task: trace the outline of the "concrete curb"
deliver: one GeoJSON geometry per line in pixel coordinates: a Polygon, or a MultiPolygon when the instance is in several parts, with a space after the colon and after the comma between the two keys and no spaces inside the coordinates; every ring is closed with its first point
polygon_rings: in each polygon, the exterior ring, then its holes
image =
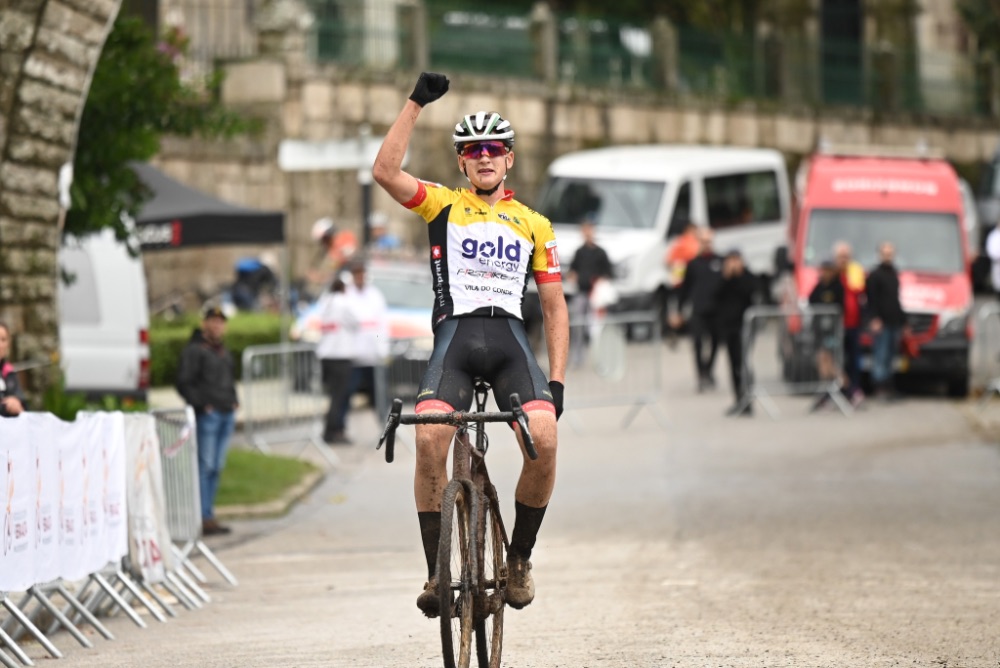
{"type": "Polygon", "coordinates": [[[326,475],[324,471],[316,470],[305,475],[301,481],[286,492],[281,498],[264,503],[228,506],[220,506],[215,509],[215,513],[218,519],[255,519],[279,517],[285,515],[293,505],[302,499],[324,480],[326,475]]]}

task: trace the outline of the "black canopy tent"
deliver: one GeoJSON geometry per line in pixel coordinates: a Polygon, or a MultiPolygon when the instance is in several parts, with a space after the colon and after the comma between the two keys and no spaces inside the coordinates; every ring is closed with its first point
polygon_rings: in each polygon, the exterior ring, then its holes
{"type": "Polygon", "coordinates": [[[152,192],[152,196],[143,206],[135,221],[136,233],[143,251],[215,245],[284,243],[284,216],[282,212],[264,211],[231,204],[176,181],[149,164],[136,162],[130,166],[152,192]]]}

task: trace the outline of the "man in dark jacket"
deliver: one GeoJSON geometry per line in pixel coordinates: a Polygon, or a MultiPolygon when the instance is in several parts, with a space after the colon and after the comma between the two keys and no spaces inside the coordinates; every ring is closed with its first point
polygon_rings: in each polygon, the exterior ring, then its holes
{"type": "Polygon", "coordinates": [[[220,476],[225,464],[226,453],[235,425],[235,411],[238,405],[234,377],[234,362],[231,354],[223,342],[227,318],[219,307],[210,307],[205,311],[201,329],[196,329],[182,353],[178,371],[176,387],[181,396],[194,408],[196,416],[201,505],[204,535],[228,533],[231,529],[218,523],[214,515],[214,505],[220,476]]]}
{"type": "MultiPolygon", "coordinates": [[[[702,227],[699,231],[700,253],[688,263],[678,295],[678,310],[683,311],[684,305],[690,301],[691,311],[688,321],[688,327],[692,340],[698,380],[698,392],[715,386],[713,371],[718,342],[716,325],[717,297],[722,278],[722,258],[713,251],[714,234],[711,229],[702,227]]],[[[671,324],[675,329],[680,328],[681,316],[676,313],[671,324]]]]}
{"type": "Polygon", "coordinates": [[[717,308],[716,321],[719,341],[725,345],[729,361],[734,403],[725,413],[730,416],[744,415],[748,416],[752,414],[752,405],[746,402],[746,391],[744,374],[743,321],[746,311],[753,305],[757,288],[757,279],[745,267],[743,258],[738,250],[728,252],[723,261],[722,276],[716,299],[717,308]]]}
{"type": "MultiPolygon", "coordinates": [[[[823,307],[812,314],[810,321],[813,336],[816,343],[816,368],[819,379],[825,381],[835,381],[842,389],[847,383],[844,372],[837,362],[837,353],[843,351],[843,313],[845,298],[845,288],[839,276],[837,268],[833,261],[825,261],[820,264],[818,281],[810,293],[808,301],[811,306],[823,307]]],[[[817,397],[811,410],[816,411],[830,400],[830,391],[824,390],[817,397]]]]}
{"type": "Polygon", "coordinates": [[[900,301],[900,284],[897,270],[894,264],[894,246],[888,242],[883,242],[879,247],[880,264],[870,272],[867,282],[867,302],[870,318],[869,325],[873,338],[873,350],[872,379],[877,395],[887,399],[892,397],[893,362],[903,330],[906,325],[906,317],[900,301]]]}

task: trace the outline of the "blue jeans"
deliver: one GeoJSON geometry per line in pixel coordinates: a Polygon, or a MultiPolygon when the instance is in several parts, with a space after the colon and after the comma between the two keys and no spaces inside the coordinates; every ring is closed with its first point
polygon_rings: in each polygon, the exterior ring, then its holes
{"type": "Polygon", "coordinates": [[[221,472],[224,467],[227,449],[235,426],[235,412],[231,410],[199,413],[196,417],[196,423],[202,519],[210,519],[214,518],[214,505],[221,472]]]}
{"type": "Polygon", "coordinates": [[[884,385],[891,380],[893,373],[893,362],[900,337],[900,329],[895,327],[883,327],[873,338],[873,351],[872,380],[876,386],[884,385]]]}

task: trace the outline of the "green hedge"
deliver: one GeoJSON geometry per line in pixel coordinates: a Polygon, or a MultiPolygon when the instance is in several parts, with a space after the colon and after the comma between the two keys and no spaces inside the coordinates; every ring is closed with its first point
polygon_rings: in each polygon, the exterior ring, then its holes
{"type": "MultiPolygon", "coordinates": [[[[166,386],[173,386],[175,382],[178,362],[182,351],[191,336],[193,329],[200,326],[200,318],[195,314],[170,321],[156,319],[151,323],[150,342],[151,385],[155,387],[166,386]]],[[[229,319],[224,340],[234,357],[236,367],[235,371],[237,380],[241,377],[241,364],[243,350],[248,346],[279,343],[281,338],[281,319],[278,314],[260,313],[240,313],[229,319]]]]}

